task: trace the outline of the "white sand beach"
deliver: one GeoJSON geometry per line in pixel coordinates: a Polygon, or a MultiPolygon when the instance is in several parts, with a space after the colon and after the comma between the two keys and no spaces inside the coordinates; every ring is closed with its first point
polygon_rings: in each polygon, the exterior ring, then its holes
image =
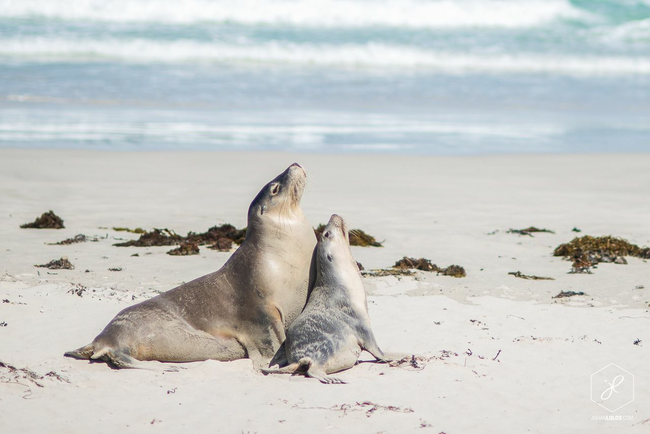
{"type": "MultiPolygon", "coordinates": [[[[0,149],[0,363],[0,433],[161,432],[261,432],[430,432],[434,433],[501,432],[647,432],[650,427],[650,262],[629,256],[626,264],[599,264],[592,274],[568,274],[572,263],[552,255],[556,246],[583,235],[615,235],[640,246],[650,246],[650,154],[553,155],[448,157],[212,152],[119,152],[0,149]],[[300,376],[265,376],[254,371],[250,360],[187,363],[178,373],[112,369],[105,364],[65,358],[62,353],[90,342],[121,309],[220,268],[231,254],[202,248],[199,256],[167,256],[168,247],[113,247],[121,240],[138,238],[136,234],[113,231],[113,227],[169,228],[182,235],[227,222],[244,228],[248,206],[261,187],[296,160],[307,170],[308,184],[301,206],[314,227],[336,213],[344,217],[351,228],[360,228],[383,242],[384,248],[352,247],[356,259],[367,269],[387,268],[403,257],[425,257],[440,266],[463,265],[468,277],[456,278],[419,271],[415,277],[364,277],[375,337],[384,351],[418,356],[417,366],[362,363],[338,375],[350,384],[329,386],[300,376]],[[612,363],[628,372],[615,398],[623,401],[628,390],[635,391],[625,406],[612,412],[592,401],[592,380],[596,389],[616,376],[591,376],[612,363]],[[65,220],[65,230],[19,228],[50,209],[65,220]],[[51,270],[33,267],[65,256],[75,265],[75,270],[51,270]],[[100,241],[66,245],[48,245],[79,234],[98,237],[100,241]],[[555,231],[528,236],[506,232],[531,226],[555,231]],[[555,280],[524,280],[507,273],[518,271],[555,280]],[[552,298],[563,291],[585,292],[583,296],[552,298]]],[[[360,359],[373,360],[366,352],[360,359]]]]}

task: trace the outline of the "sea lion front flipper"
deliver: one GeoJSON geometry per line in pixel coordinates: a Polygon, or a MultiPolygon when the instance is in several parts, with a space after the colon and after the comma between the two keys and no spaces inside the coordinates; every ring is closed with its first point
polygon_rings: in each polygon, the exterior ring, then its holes
{"type": "Polygon", "coordinates": [[[247,340],[241,339],[237,339],[240,344],[245,348],[246,354],[247,357],[252,360],[254,370],[259,372],[263,369],[268,366],[268,358],[263,356],[258,348],[254,343],[247,340]]]}
{"type": "Polygon", "coordinates": [[[288,361],[286,353],[286,345],[285,347],[286,342],[283,342],[270,362],[268,366],[270,368],[276,366],[280,368],[284,367],[288,365],[288,361]]]}
{"type": "Polygon", "coordinates": [[[276,337],[278,342],[282,344],[286,339],[285,327],[284,320],[284,315],[282,309],[276,304],[271,304],[268,314],[271,322],[271,326],[276,337]]]}

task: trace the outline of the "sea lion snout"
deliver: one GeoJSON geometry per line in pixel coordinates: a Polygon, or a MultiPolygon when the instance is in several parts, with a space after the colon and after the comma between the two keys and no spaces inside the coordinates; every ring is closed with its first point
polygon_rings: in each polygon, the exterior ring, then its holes
{"type": "Polygon", "coordinates": [[[334,232],[340,231],[345,239],[347,236],[347,228],[345,222],[342,217],[334,213],[330,218],[330,219],[323,233],[323,238],[330,238],[331,233],[334,232]]]}
{"type": "Polygon", "coordinates": [[[287,170],[287,172],[295,172],[300,174],[305,177],[307,176],[306,171],[299,163],[295,162],[291,164],[287,170]]]}
{"type": "Polygon", "coordinates": [[[306,184],[307,175],[305,169],[297,163],[293,163],[274,181],[276,181],[284,185],[285,188],[291,189],[295,200],[300,200],[306,184]]]}
{"type": "Polygon", "coordinates": [[[299,165],[295,163],[286,169],[262,189],[255,198],[249,208],[249,223],[256,217],[282,214],[293,213],[299,208],[300,202],[306,186],[306,171],[299,165]]]}
{"type": "Polygon", "coordinates": [[[330,218],[328,225],[333,225],[340,228],[341,227],[342,227],[344,223],[343,218],[336,214],[333,214],[330,218]]]}

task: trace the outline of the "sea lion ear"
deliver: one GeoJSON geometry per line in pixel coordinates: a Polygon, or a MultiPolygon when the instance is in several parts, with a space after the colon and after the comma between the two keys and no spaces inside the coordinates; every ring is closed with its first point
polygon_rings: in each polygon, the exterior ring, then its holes
{"type": "Polygon", "coordinates": [[[326,256],[329,261],[331,262],[333,261],[333,257],[332,255],[328,253],[326,256]]]}
{"type": "Polygon", "coordinates": [[[263,215],[267,208],[267,206],[266,205],[262,205],[261,207],[260,205],[260,215],[263,215]]]}

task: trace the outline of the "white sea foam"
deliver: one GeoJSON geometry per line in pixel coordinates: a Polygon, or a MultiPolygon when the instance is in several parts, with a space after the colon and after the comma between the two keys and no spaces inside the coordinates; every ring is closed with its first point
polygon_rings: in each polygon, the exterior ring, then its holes
{"type": "Polygon", "coordinates": [[[561,19],[584,18],[587,14],[573,6],[566,0],[337,0],[223,0],[219,1],[199,0],[110,0],[0,0],[0,17],[21,18],[43,17],[73,21],[145,22],[166,23],[229,22],[251,25],[264,24],[285,24],[310,27],[345,27],[378,26],[423,28],[480,26],[513,28],[542,25],[561,19]]]}
{"type": "MultiPolygon", "coordinates": [[[[0,142],[62,140],[95,142],[120,141],[133,137],[140,141],[153,141],[173,143],[198,142],[227,145],[275,144],[304,146],[318,146],[326,142],[327,138],[346,137],[356,134],[382,138],[408,137],[412,134],[421,135],[465,137],[476,138],[497,138],[515,140],[525,140],[562,134],[564,130],[556,125],[535,123],[498,125],[493,123],[439,122],[415,122],[403,119],[384,119],[382,124],[354,123],[354,116],[345,124],[322,122],[318,124],[280,124],[272,126],[251,123],[235,125],[219,125],[196,122],[121,122],[95,116],[87,116],[77,113],[74,119],[40,122],[24,121],[20,116],[8,116],[15,119],[0,123],[0,142]]],[[[367,148],[367,144],[356,144],[360,148],[367,148]]],[[[401,143],[391,143],[391,147],[401,146],[401,143]]],[[[23,99],[30,102],[36,97],[23,99]]]]}
{"type": "Polygon", "coordinates": [[[377,44],[322,45],[269,42],[253,45],[232,45],[221,43],[206,43],[187,40],[168,42],[145,40],[72,40],[38,37],[0,40],[0,57],[37,61],[119,61],[133,63],[221,63],[257,66],[261,65],[278,66],[321,66],[339,68],[370,68],[376,71],[387,71],[407,68],[415,70],[420,69],[454,74],[473,73],[544,73],[578,75],[601,75],[650,74],[650,56],[639,57],[525,53],[499,54],[481,52],[464,54],[421,49],[408,46],[377,44]]]}
{"type": "MultiPolygon", "coordinates": [[[[645,20],[631,21],[612,28],[605,29],[603,37],[606,41],[614,42],[633,43],[640,43],[645,44],[650,42],[650,18],[645,19],[645,20]]],[[[597,28],[593,31],[597,32],[602,29],[597,28]]]]}

